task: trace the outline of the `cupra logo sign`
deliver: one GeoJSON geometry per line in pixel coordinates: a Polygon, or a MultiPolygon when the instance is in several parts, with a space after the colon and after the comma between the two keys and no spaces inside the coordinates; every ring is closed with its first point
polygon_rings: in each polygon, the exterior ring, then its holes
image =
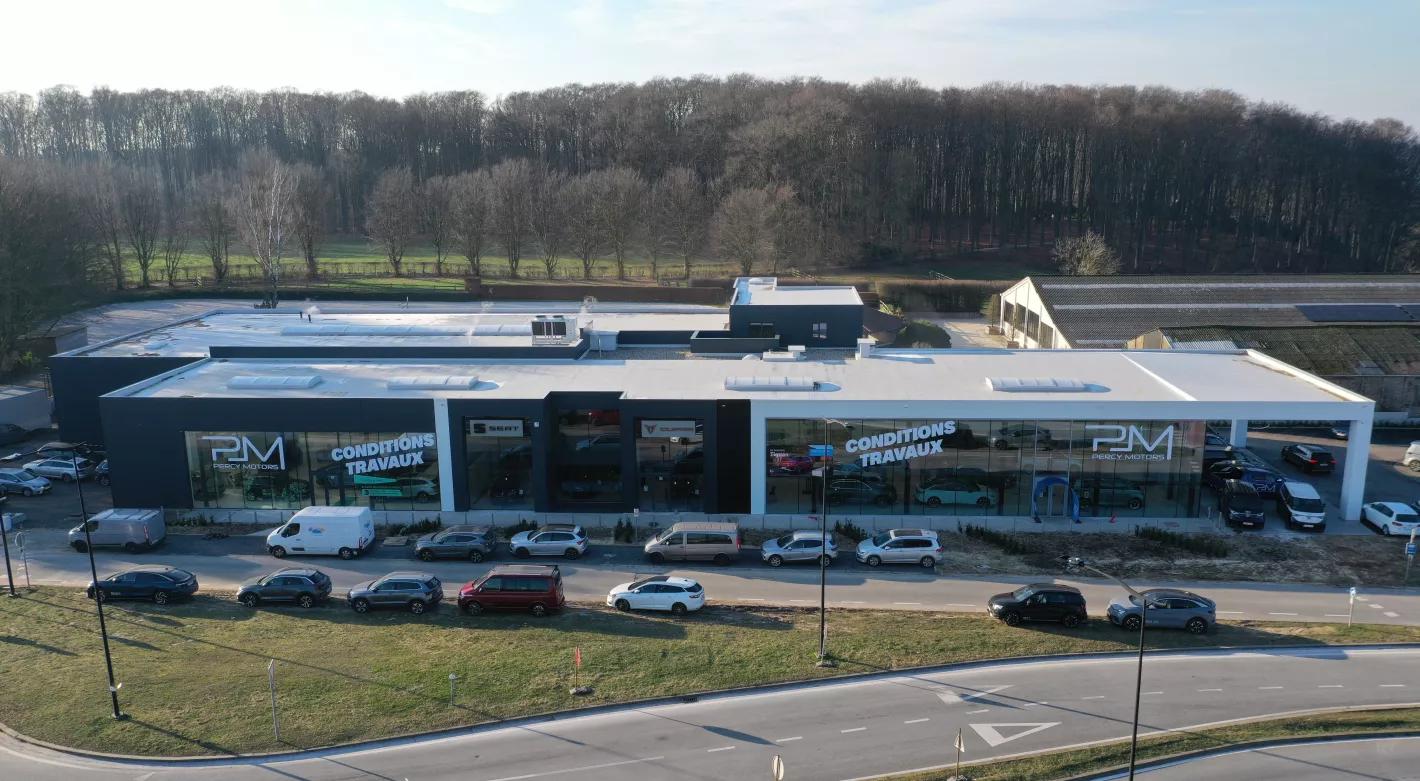
{"type": "Polygon", "coordinates": [[[1111,436],[1097,436],[1092,439],[1092,458],[1102,460],[1131,460],[1162,461],[1171,460],[1175,426],[1170,424],[1151,442],[1145,434],[1135,425],[1130,426],[1098,424],[1100,425],[1087,425],[1086,429],[1104,432],[1110,432],[1111,436]],[[1101,451],[1101,445],[1114,445],[1101,451]],[[1162,444],[1163,452],[1158,451],[1162,444]]]}
{"type": "Polygon", "coordinates": [[[214,443],[210,453],[214,468],[223,469],[285,470],[284,437],[278,436],[264,452],[246,436],[236,436],[219,435],[201,437],[202,440],[214,443]],[[277,457],[276,463],[270,463],[273,455],[277,457]],[[219,447],[216,442],[225,445],[219,447]]]}

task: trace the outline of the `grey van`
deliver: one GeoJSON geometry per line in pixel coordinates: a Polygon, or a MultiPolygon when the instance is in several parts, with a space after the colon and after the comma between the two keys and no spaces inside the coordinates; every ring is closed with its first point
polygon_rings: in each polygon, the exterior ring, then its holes
{"type": "Polygon", "coordinates": [[[162,542],[166,535],[166,527],[161,510],[110,509],[91,517],[86,523],[75,527],[68,532],[68,543],[78,552],[86,552],[89,539],[95,546],[118,547],[130,553],[152,549],[162,542]],[[89,526],[86,539],[85,526],[89,526]]]}
{"type": "Polygon", "coordinates": [[[703,560],[726,566],[739,557],[740,537],[737,525],[732,523],[700,522],[683,522],[675,524],[645,544],[644,552],[652,563],[660,563],[673,560],[680,561],[703,560]]]}

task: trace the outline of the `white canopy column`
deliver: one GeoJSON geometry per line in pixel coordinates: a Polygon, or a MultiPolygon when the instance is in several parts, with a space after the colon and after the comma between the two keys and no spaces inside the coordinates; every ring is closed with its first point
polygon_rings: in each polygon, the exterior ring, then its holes
{"type": "Polygon", "coordinates": [[[1241,448],[1246,447],[1247,441],[1248,420],[1242,419],[1233,419],[1231,423],[1229,438],[1229,444],[1235,448],[1241,448]]]}
{"type": "Polygon", "coordinates": [[[1346,520],[1359,520],[1364,499],[1364,491],[1368,467],[1373,418],[1373,410],[1367,410],[1363,418],[1351,420],[1346,451],[1340,498],[1341,502],[1340,511],[1346,520]]]}

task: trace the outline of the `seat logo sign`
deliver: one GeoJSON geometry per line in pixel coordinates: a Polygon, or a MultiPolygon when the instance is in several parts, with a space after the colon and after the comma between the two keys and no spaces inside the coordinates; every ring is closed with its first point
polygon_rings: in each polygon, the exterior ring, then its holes
{"type": "Polygon", "coordinates": [[[284,437],[280,436],[275,437],[270,446],[264,451],[246,436],[213,435],[200,437],[202,440],[213,443],[210,453],[213,468],[217,470],[261,470],[284,471],[286,467],[284,448],[284,437]]]}
{"type": "Polygon", "coordinates": [[[1167,461],[1172,459],[1175,428],[1171,423],[1151,441],[1137,426],[1101,425],[1087,425],[1086,429],[1103,433],[1108,431],[1109,436],[1095,436],[1092,440],[1092,458],[1099,460],[1132,461],[1167,461]]]}

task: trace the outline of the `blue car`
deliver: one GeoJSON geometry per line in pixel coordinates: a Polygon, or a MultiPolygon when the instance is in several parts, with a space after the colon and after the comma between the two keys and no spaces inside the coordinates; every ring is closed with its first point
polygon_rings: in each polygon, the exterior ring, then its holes
{"type": "Polygon", "coordinates": [[[1215,491],[1221,491],[1228,480],[1236,480],[1253,486],[1261,497],[1275,497],[1280,486],[1285,481],[1285,477],[1271,469],[1239,461],[1225,461],[1212,465],[1205,471],[1204,482],[1215,491]]]}

